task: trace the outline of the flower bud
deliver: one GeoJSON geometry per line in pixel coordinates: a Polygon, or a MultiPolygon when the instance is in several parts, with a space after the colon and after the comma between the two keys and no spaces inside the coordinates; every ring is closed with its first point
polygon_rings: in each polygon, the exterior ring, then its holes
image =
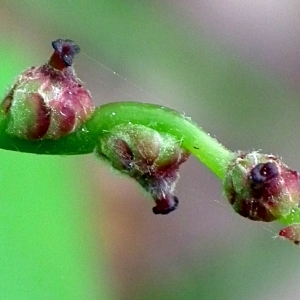
{"type": "Polygon", "coordinates": [[[185,150],[181,149],[177,140],[170,135],[158,132],[146,126],[128,123],[130,124],[119,125],[110,130],[110,132],[102,136],[96,149],[98,155],[107,159],[114,168],[132,177],[150,194],[157,204],[153,209],[154,214],[167,214],[177,208],[179,202],[177,197],[173,195],[179,175],[179,165],[186,161],[189,155],[185,150]]]}
{"type": "Polygon", "coordinates": [[[269,222],[288,215],[292,210],[298,206],[300,194],[299,175],[296,171],[291,170],[276,157],[272,155],[261,154],[257,152],[239,153],[236,157],[230,164],[227,170],[224,182],[224,189],[225,195],[236,212],[245,217],[253,220],[269,222]]]}
{"type": "Polygon", "coordinates": [[[295,245],[299,245],[300,243],[300,224],[296,223],[297,224],[293,224],[281,230],[280,229],[279,236],[285,239],[289,240],[295,244],[295,245]]]}
{"type": "Polygon", "coordinates": [[[59,39],[52,43],[55,50],[48,63],[38,67],[32,67],[20,74],[11,90],[1,104],[2,109],[7,116],[8,120],[7,133],[11,135],[30,140],[45,139],[57,139],[76,130],[79,127],[92,115],[94,108],[90,93],[82,86],[80,81],[76,76],[72,63],[74,55],[79,52],[79,47],[72,41],[59,39]]]}

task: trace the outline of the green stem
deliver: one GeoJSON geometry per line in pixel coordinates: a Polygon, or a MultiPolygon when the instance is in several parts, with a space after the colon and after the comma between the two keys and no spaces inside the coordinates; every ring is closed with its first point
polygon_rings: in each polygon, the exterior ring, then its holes
{"type": "Polygon", "coordinates": [[[100,136],[115,126],[121,124],[131,123],[143,125],[161,132],[168,133],[176,137],[181,144],[181,147],[187,150],[194,155],[223,180],[226,168],[229,162],[233,157],[233,153],[228,150],[224,147],[215,139],[210,136],[205,132],[194,122],[189,118],[171,109],[161,106],[132,102],[121,102],[108,104],[98,107],[91,118],[83,126],[73,133],[58,140],[49,140],[33,141],[25,140],[11,136],[6,133],[7,123],[7,119],[2,111],[0,115],[0,148],[17,151],[41,154],[61,154],[65,155],[76,154],[84,154],[93,152],[100,136]]]}
{"type": "Polygon", "coordinates": [[[294,223],[300,223],[300,208],[295,208],[290,214],[286,216],[279,219],[277,220],[281,223],[285,225],[290,225],[294,223]]]}

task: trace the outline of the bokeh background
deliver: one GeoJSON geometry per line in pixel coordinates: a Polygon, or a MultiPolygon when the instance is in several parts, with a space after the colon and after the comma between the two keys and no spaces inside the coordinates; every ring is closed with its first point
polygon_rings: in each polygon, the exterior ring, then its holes
{"type": "MultiPolygon", "coordinates": [[[[222,197],[221,181],[192,157],[182,168],[177,194],[181,201],[178,211],[166,216],[156,216],[151,213],[152,202],[135,182],[112,171],[110,167],[92,155],[69,157],[40,156],[0,150],[0,299],[116,300],[243,299],[300,299],[300,249],[275,237],[281,225],[256,223],[237,216],[222,197]]],[[[300,12],[299,1],[264,0],[240,1],[216,0],[161,1],[155,0],[100,0],[96,1],[66,0],[0,1],[0,92],[3,96],[18,73],[27,67],[45,62],[52,53],[50,42],[58,38],[71,38],[80,45],[82,52],[76,59],[77,74],[87,84],[98,106],[107,102],[131,100],[165,105],[185,113],[232,150],[262,149],[266,153],[279,154],[291,168],[300,170],[299,153],[300,102],[299,98],[300,64],[300,12]]]]}

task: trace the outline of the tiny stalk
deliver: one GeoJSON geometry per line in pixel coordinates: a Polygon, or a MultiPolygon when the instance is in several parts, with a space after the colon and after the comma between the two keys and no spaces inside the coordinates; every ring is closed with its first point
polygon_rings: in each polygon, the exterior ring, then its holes
{"type": "Polygon", "coordinates": [[[173,194],[179,175],[179,167],[192,154],[203,163],[223,181],[224,194],[237,213],[244,217],[252,220],[268,222],[276,220],[290,226],[280,231],[280,236],[299,244],[300,240],[300,225],[292,223],[300,223],[300,213],[299,204],[300,194],[299,173],[291,170],[276,157],[256,152],[247,153],[239,151],[235,153],[228,150],[185,115],[166,107],[146,103],[130,102],[110,103],[95,108],[89,91],[84,88],[76,75],[72,64],[74,57],[81,49],[72,41],[59,39],[52,43],[54,52],[48,62],[39,67],[32,67],[20,74],[13,86],[2,102],[0,108],[0,148],[8,150],[40,154],[63,155],[75,155],[95,152],[97,156],[107,160],[114,168],[134,178],[152,197],[157,205],[153,209],[154,214],[167,214],[178,207],[178,198],[173,194]]]}

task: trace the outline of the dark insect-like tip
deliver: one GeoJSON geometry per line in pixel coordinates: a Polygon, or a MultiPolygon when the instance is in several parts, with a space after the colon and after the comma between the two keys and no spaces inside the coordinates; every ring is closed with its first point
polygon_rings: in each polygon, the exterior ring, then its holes
{"type": "Polygon", "coordinates": [[[65,39],[67,40],[60,39],[58,39],[54,41],[53,40],[52,45],[54,49],[59,55],[62,61],[65,65],[66,66],[71,66],[73,62],[74,56],[80,52],[80,49],[78,45],[74,42],[71,40],[65,39]]]}
{"type": "Polygon", "coordinates": [[[263,184],[267,181],[275,177],[279,174],[279,171],[275,163],[269,162],[265,163],[260,163],[255,166],[251,171],[251,173],[250,175],[253,183],[258,185],[263,184]]]}
{"type": "Polygon", "coordinates": [[[160,214],[164,215],[168,214],[173,211],[178,207],[179,201],[178,197],[174,196],[172,196],[172,199],[169,199],[169,197],[167,197],[164,199],[157,200],[156,203],[157,205],[152,209],[154,214],[160,214]]]}

